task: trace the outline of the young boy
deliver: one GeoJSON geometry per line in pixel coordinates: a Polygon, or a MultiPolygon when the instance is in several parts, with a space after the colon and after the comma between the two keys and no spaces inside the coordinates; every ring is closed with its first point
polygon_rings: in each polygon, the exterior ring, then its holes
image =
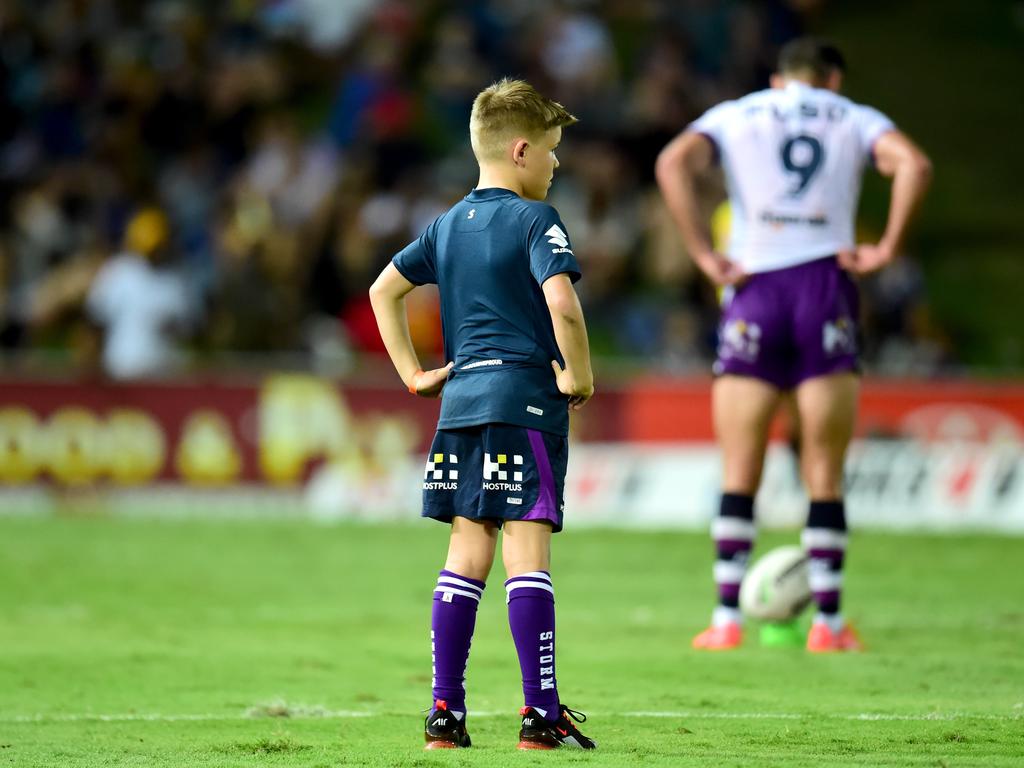
{"type": "Polygon", "coordinates": [[[523,81],[503,79],[481,92],[474,101],[470,123],[471,143],[481,170],[477,187],[393,258],[369,291],[382,339],[398,372],[412,394],[437,398],[444,387],[440,418],[424,474],[423,516],[452,524],[449,551],[434,593],[432,618],[433,706],[425,724],[426,749],[468,747],[464,678],[478,606],[493,560],[499,527],[504,529],[502,549],[510,626],[520,662],[525,701],[519,749],[596,748],[573,724],[586,719],[561,703],[556,685],[554,591],[549,571],[551,533],[562,530],[562,498],[567,459],[568,409],[580,409],[594,392],[586,328],[573,285],[581,274],[557,211],[543,202],[558,164],[555,153],[563,128],[577,119],[523,81]],[[422,371],[409,337],[404,298],[415,286],[430,283],[439,285],[445,352],[451,362],[436,370],[422,371]]]}

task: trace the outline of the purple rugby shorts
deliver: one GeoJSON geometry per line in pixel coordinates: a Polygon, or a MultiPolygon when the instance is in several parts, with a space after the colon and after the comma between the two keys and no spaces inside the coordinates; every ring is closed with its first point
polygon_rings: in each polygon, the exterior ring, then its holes
{"type": "Polygon", "coordinates": [[[713,370],[716,376],[729,374],[758,378],[788,391],[809,378],[845,371],[859,371],[858,350],[858,331],[859,295],[854,282],[832,256],[786,268],[752,275],[748,281],[724,294],[718,336],[717,358],[713,370]]]}

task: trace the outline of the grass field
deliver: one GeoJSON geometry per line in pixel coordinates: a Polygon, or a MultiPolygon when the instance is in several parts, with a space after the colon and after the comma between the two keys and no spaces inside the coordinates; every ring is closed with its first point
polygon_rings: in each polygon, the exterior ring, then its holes
{"type": "Polygon", "coordinates": [[[559,682],[564,702],[589,714],[588,732],[601,743],[598,753],[518,753],[514,748],[521,696],[498,571],[484,599],[469,669],[471,751],[423,753],[421,710],[429,704],[429,607],[434,580],[444,549],[446,528],[430,522],[388,527],[319,527],[302,523],[0,518],[0,766],[533,766],[560,763],[599,766],[1024,766],[1024,595],[1020,539],[853,535],[846,602],[871,648],[862,655],[808,657],[801,649],[765,649],[753,642],[727,655],[698,655],[687,646],[710,610],[710,546],[705,535],[572,531],[555,538],[555,574],[559,614],[559,682]]]}

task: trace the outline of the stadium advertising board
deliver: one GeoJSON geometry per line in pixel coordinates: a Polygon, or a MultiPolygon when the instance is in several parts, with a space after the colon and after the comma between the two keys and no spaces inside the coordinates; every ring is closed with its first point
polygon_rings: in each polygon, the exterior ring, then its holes
{"type": "MultiPolygon", "coordinates": [[[[199,382],[119,384],[8,381],[0,385],[0,499],[6,512],[61,508],[161,512],[169,510],[311,515],[326,518],[415,516],[423,456],[434,427],[436,403],[382,387],[337,384],[308,375],[273,375],[257,383],[199,382]]],[[[864,391],[859,430],[846,467],[850,515],[855,524],[901,528],[1024,530],[1024,387],[870,383],[864,391]]],[[[712,517],[718,493],[719,458],[712,441],[707,381],[641,381],[612,392],[603,392],[577,417],[567,488],[567,509],[579,523],[667,527],[701,527],[712,517]]],[[[780,440],[771,449],[757,509],[766,525],[798,525],[805,509],[793,452],[780,440]]]]}

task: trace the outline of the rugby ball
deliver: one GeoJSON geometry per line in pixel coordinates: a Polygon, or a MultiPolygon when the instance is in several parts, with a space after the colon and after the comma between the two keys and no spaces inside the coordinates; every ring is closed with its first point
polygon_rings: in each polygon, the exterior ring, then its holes
{"type": "Polygon", "coordinates": [[[780,621],[796,618],[813,599],[808,580],[808,558],[803,549],[797,546],[784,546],[772,550],[760,558],[747,572],[741,584],[740,595],[740,607],[743,613],[751,618],[772,621],[780,621]]]}

